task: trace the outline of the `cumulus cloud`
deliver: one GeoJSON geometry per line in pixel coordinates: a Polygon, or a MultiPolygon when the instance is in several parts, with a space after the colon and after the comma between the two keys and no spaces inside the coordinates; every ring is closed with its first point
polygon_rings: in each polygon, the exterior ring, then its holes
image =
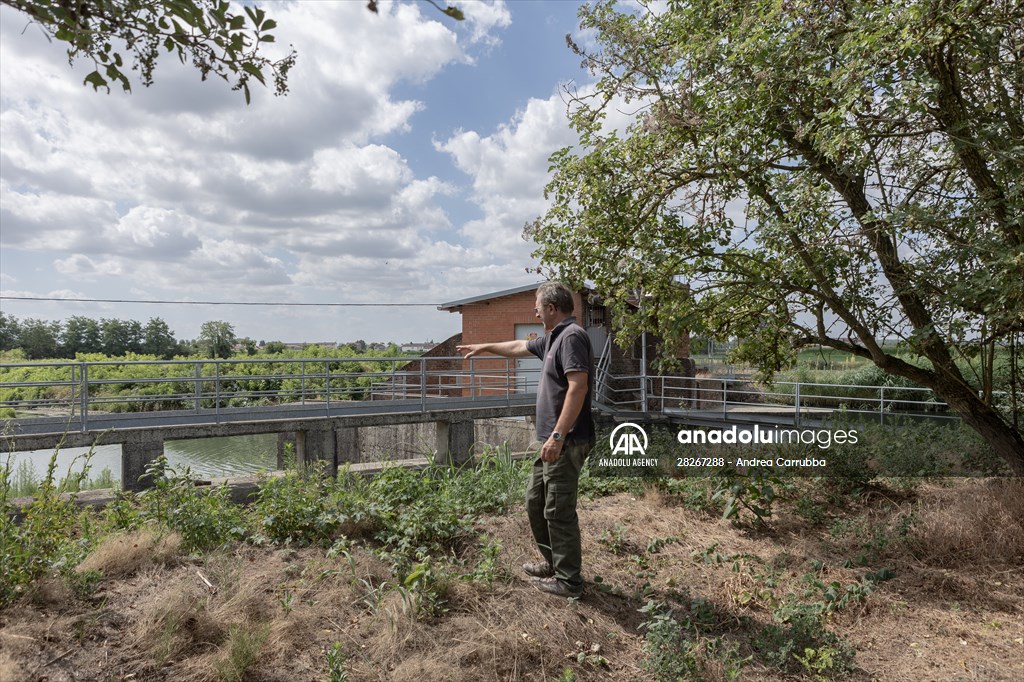
{"type": "Polygon", "coordinates": [[[82,254],[76,254],[64,259],[58,259],[54,261],[54,267],[60,273],[81,280],[92,280],[101,275],[119,275],[122,271],[120,262],[115,259],[105,259],[95,260],[82,254]]]}
{"type": "Polygon", "coordinates": [[[481,55],[491,54],[513,18],[505,1],[463,3],[467,21],[453,22],[422,2],[379,2],[380,14],[368,13],[363,2],[274,3],[267,11],[277,22],[275,50],[281,55],[293,44],[299,53],[286,98],[256,87],[251,106],[221,81],[202,82],[193,67],[165,58],[158,63],[153,87],[103,94],[81,85],[92,63],[68,65],[64,46],[48,40],[11,7],[0,4],[0,244],[4,251],[3,286],[90,291],[76,297],[109,298],[134,290],[141,298],[249,300],[451,300],[474,290],[500,289],[530,280],[524,269],[530,248],[519,237],[523,223],[542,212],[548,153],[571,141],[559,96],[530,100],[511,120],[492,131],[459,130],[424,151],[406,152],[401,140],[418,133],[412,126],[424,114],[423,85],[451,66],[471,67],[481,55]],[[433,164],[452,164],[473,180],[468,194],[433,164]],[[451,213],[468,199],[480,212],[479,219],[451,213]],[[43,285],[41,271],[55,282],[43,285]]]}
{"type": "Polygon", "coordinates": [[[494,45],[500,44],[500,38],[493,32],[497,28],[504,28],[510,26],[512,19],[504,0],[490,1],[482,1],[466,3],[462,6],[468,24],[471,30],[471,41],[494,45]]]}
{"type": "Polygon", "coordinates": [[[530,99],[525,108],[490,135],[482,136],[477,132],[460,130],[444,141],[435,141],[435,149],[449,153],[458,168],[473,178],[473,201],[483,210],[484,218],[471,221],[464,226],[464,234],[477,247],[495,253],[513,253],[525,258],[531,249],[520,239],[523,225],[543,212],[548,204],[543,198],[543,189],[548,180],[548,158],[554,150],[574,143],[577,136],[570,130],[565,116],[566,106],[558,92],[545,99],[530,99]]]}

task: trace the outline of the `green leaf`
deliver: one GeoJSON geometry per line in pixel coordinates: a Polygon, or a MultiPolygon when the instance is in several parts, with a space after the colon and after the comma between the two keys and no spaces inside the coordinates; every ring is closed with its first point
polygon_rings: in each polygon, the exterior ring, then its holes
{"type": "Polygon", "coordinates": [[[443,11],[443,13],[452,18],[456,20],[461,21],[465,19],[464,13],[456,6],[447,6],[443,11]]]}
{"type": "Polygon", "coordinates": [[[101,87],[105,87],[109,90],[109,84],[98,71],[93,71],[84,78],[84,83],[93,84],[94,90],[98,90],[101,87]]]}
{"type": "Polygon", "coordinates": [[[257,79],[261,84],[265,84],[262,71],[250,61],[243,61],[241,64],[243,70],[250,75],[257,79]]]}

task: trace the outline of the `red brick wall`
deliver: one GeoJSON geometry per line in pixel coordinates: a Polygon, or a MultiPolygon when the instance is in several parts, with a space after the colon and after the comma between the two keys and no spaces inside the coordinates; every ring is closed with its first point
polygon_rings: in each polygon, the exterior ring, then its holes
{"type": "MultiPolygon", "coordinates": [[[[540,324],[535,312],[536,289],[469,304],[462,307],[463,344],[470,344],[507,341],[515,339],[515,324],[540,324]]],[[[479,377],[476,384],[482,387],[483,394],[504,394],[515,385],[514,361],[473,359],[474,374],[483,372],[492,376],[479,377]],[[510,364],[512,370],[505,374],[510,364]]],[[[574,296],[574,313],[579,323],[583,322],[583,306],[580,296],[577,292],[574,296]]],[[[463,368],[467,373],[470,368],[470,361],[464,361],[463,368]]]]}

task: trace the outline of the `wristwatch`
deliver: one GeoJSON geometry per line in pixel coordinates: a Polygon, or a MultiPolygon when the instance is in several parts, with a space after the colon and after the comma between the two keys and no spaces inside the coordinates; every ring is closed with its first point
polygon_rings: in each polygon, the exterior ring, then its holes
{"type": "Polygon", "coordinates": [[[562,442],[564,438],[562,434],[557,431],[553,431],[551,435],[552,440],[556,442],[562,442]]]}

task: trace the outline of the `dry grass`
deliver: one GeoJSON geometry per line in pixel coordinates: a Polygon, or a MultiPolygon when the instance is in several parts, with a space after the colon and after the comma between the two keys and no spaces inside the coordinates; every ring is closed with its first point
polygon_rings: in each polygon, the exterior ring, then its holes
{"type": "Polygon", "coordinates": [[[178,561],[181,537],[174,533],[161,533],[151,528],[144,528],[136,531],[111,535],[102,541],[79,565],[76,570],[80,572],[95,570],[102,572],[107,578],[121,578],[136,574],[142,570],[153,566],[170,565],[178,561]]]}
{"type": "MultiPolygon", "coordinates": [[[[752,650],[761,629],[774,623],[772,611],[787,594],[803,595],[809,578],[855,586],[868,571],[890,566],[896,575],[862,600],[829,616],[827,626],[858,649],[851,680],[1018,680],[1023,675],[1024,579],[1020,574],[1021,546],[1022,494],[1007,482],[968,481],[922,488],[918,497],[880,497],[834,510],[831,522],[813,525],[780,508],[773,534],[757,533],[681,506],[675,497],[651,493],[637,498],[621,495],[583,502],[580,511],[588,578],[601,577],[605,590],[592,583],[578,603],[539,594],[519,574],[519,564],[535,557],[522,515],[486,518],[479,529],[502,543],[498,578],[492,583],[454,579],[447,592],[447,612],[431,618],[416,615],[414,605],[403,599],[386,565],[364,548],[353,549],[354,564],[316,548],[279,550],[244,546],[192,560],[173,553],[173,540],[134,533],[109,540],[81,565],[108,574],[95,598],[84,600],[52,584],[52,598],[26,600],[0,613],[0,679],[205,681],[234,679],[271,680],[327,680],[325,650],[340,643],[349,680],[383,682],[557,680],[568,666],[585,681],[656,680],[644,663],[643,607],[649,599],[665,601],[681,616],[705,612],[691,650],[702,680],[726,680],[736,659],[754,657],[742,670],[742,680],[814,679],[771,667],[752,650]],[[875,547],[867,565],[846,565],[868,546],[875,547]]],[[[462,570],[470,570],[476,557],[466,554],[462,570]]]]}
{"type": "Polygon", "coordinates": [[[1024,566],[1024,481],[1017,479],[994,479],[981,481],[973,480],[957,487],[933,489],[919,510],[914,529],[920,559],[931,565],[950,566],[965,565],[1024,566]]]}

